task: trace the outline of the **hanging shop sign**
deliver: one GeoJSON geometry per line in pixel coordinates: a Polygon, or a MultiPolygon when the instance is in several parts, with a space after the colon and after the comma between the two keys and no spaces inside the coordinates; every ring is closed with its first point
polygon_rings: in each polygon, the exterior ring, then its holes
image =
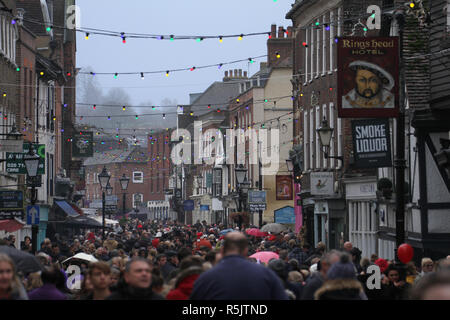
{"type": "MultiPolygon", "coordinates": [[[[23,143],[23,153],[12,153],[6,152],[6,172],[14,174],[27,174],[26,166],[23,160],[25,155],[29,154],[29,150],[30,144],[28,143],[23,143]]],[[[37,174],[41,175],[45,174],[45,144],[38,144],[40,145],[33,144],[33,148],[40,157],[37,174]]]]}
{"type": "Polygon", "coordinates": [[[334,193],[334,176],[333,172],[313,172],[310,174],[311,184],[311,195],[333,195],[334,193]]]}
{"type": "Polygon", "coordinates": [[[376,118],[397,117],[398,113],[399,99],[399,52],[398,37],[343,37],[338,39],[338,116],[341,118],[376,118]]]}
{"type": "Polygon", "coordinates": [[[352,121],[352,131],[354,151],[355,168],[371,168],[388,167],[392,166],[391,153],[390,133],[389,120],[387,119],[372,119],[368,120],[356,120],[352,121]]]}
{"type": "Polygon", "coordinates": [[[276,178],[276,200],[293,200],[293,187],[292,176],[290,175],[277,175],[276,178]]]}
{"type": "Polygon", "coordinates": [[[82,131],[80,132],[74,136],[72,146],[72,156],[75,158],[79,158],[92,157],[93,155],[93,132],[89,131],[82,131]]]}

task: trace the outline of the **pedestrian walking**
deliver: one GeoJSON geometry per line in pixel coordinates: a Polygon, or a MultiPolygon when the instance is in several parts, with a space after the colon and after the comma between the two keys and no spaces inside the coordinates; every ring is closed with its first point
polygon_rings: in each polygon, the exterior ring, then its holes
{"type": "Polygon", "coordinates": [[[151,283],[152,278],[151,275],[151,266],[148,260],[138,257],[127,262],[122,280],[120,280],[116,291],[111,294],[106,300],[161,300],[164,298],[152,292],[151,283]]]}
{"type": "Polygon", "coordinates": [[[200,276],[195,283],[190,298],[192,300],[284,300],[288,299],[281,281],[273,271],[258,264],[252,263],[246,260],[248,252],[248,242],[246,236],[240,232],[230,232],[225,236],[222,251],[223,259],[214,267],[200,276]]]}
{"type": "Polygon", "coordinates": [[[42,287],[35,289],[28,294],[30,300],[66,300],[67,298],[64,293],[57,289],[56,285],[58,281],[58,274],[61,271],[54,266],[50,266],[52,267],[47,268],[43,271],[41,275],[41,279],[43,283],[42,287]]]}
{"type": "Polygon", "coordinates": [[[0,300],[28,300],[28,297],[24,288],[17,275],[15,265],[11,258],[8,255],[0,253],[0,300]]]}

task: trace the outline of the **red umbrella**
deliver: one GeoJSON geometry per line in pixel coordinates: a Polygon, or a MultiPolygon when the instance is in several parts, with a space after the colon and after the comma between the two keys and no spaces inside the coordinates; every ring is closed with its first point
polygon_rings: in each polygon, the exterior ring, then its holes
{"type": "Polygon", "coordinates": [[[260,251],[262,252],[258,252],[250,256],[252,258],[254,258],[261,261],[262,262],[267,263],[272,259],[279,259],[279,255],[274,252],[270,251],[260,251]]]}
{"type": "Polygon", "coordinates": [[[1,220],[0,223],[0,230],[3,230],[10,233],[13,232],[14,232],[23,228],[24,224],[19,223],[19,222],[14,219],[10,219],[12,220],[1,220]]]}
{"type": "Polygon", "coordinates": [[[257,237],[264,237],[268,235],[268,233],[260,231],[259,229],[255,228],[249,228],[251,229],[247,229],[246,232],[249,235],[257,237]]]}

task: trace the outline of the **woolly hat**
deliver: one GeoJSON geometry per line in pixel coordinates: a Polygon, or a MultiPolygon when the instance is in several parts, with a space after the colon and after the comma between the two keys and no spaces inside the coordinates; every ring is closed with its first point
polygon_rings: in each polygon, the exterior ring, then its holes
{"type": "Polygon", "coordinates": [[[348,255],[345,254],[341,257],[340,261],[336,263],[331,266],[327,273],[327,279],[331,280],[338,279],[356,279],[356,272],[355,268],[348,255]]]}
{"type": "Polygon", "coordinates": [[[388,267],[388,262],[384,259],[380,258],[376,260],[375,263],[380,269],[381,273],[384,273],[388,267]]]}

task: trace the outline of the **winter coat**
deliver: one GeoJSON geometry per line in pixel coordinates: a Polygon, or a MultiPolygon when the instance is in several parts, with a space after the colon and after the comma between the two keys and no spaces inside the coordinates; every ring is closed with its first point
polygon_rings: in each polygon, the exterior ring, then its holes
{"type": "Polygon", "coordinates": [[[125,283],[121,283],[118,287],[116,291],[112,292],[110,296],[104,300],[164,300],[164,298],[157,294],[152,291],[151,287],[145,289],[137,288],[132,287],[125,283]]]}
{"type": "Polygon", "coordinates": [[[195,282],[190,298],[192,300],[287,300],[287,296],[285,292],[281,279],[270,269],[260,265],[250,262],[242,256],[238,255],[228,255],[221,259],[219,263],[211,269],[201,274],[195,282]]]}
{"type": "Polygon", "coordinates": [[[170,291],[166,297],[167,300],[188,300],[193,288],[195,282],[203,271],[202,267],[190,267],[180,272],[178,276],[176,281],[175,288],[170,291]]]}
{"type": "Polygon", "coordinates": [[[324,281],[323,275],[319,272],[315,272],[306,280],[306,284],[303,288],[302,293],[301,300],[314,300],[314,295],[317,290],[322,286],[325,280],[324,281]]]}
{"type": "Polygon", "coordinates": [[[66,300],[67,298],[65,294],[58,290],[54,284],[46,283],[48,284],[45,284],[41,287],[33,290],[28,294],[29,300],[66,300]]]}
{"type": "Polygon", "coordinates": [[[314,296],[316,300],[367,300],[367,298],[364,299],[365,295],[361,284],[358,280],[352,279],[337,279],[333,280],[329,280],[323,283],[322,287],[317,290],[314,296]]]}
{"type": "Polygon", "coordinates": [[[296,259],[298,262],[300,266],[305,264],[306,260],[308,259],[308,255],[301,249],[297,247],[298,248],[295,248],[291,251],[290,251],[288,255],[288,259],[296,259]]]}

